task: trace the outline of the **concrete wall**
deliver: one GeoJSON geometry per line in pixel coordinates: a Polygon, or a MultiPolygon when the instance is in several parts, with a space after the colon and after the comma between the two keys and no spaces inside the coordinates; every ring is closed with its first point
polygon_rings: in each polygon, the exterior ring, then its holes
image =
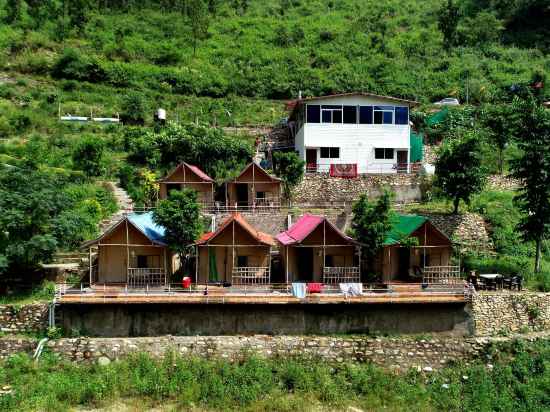
{"type": "Polygon", "coordinates": [[[196,305],[191,304],[157,305],[71,305],[62,305],[57,310],[61,320],[61,326],[66,330],[79,330],[84,335],[109,337],[126,336],[193,335],[220,335],[259,334],[290,335],[387,333],[396,334],[439,333],[449,335],[462,336],[472,334],[468,311],[464,304],[424,304],[420,305],[386,304],[373,305],[363,304],[289,304],[285,305],[239,304],[224,305],[220,304],[196,305]]]}

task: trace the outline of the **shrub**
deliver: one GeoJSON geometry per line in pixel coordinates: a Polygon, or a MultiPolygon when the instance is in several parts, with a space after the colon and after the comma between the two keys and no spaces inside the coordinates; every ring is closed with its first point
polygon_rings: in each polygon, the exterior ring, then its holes
{"type": "Polygon", "coordinates": [[[138,92],[131,92],[124,96],[122,102],[120,116],[121,119],[124,123],[132,125],[143,125],[145,122],[146,112],[146,108],[144,96],[138,92]]]}
{"type": "Polygon", "coordinates": [[[69,79],[83,81],[88,81],[94,83],[106,80],[106,74],[98,59],[90,56],[84,56],[74,49],[70,49],[65,49],[63,53],[54,64],[52,68],[52,76],[61,79],[69,79]]]}
{"type": "Polygon", "coordinates": [[[97,176],[101,175],[103,168],[102,161],[105,148],[103,141],[94,136],[85,136],[78,144],[73,153],[73,161],[76,168],[83,171],[87,176],[97,176]]]}

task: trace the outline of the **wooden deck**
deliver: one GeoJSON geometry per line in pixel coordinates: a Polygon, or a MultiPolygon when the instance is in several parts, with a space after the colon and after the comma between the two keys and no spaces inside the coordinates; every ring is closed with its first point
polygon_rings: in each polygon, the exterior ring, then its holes
{"type": "Polygon", "coordinates": [[[373,291],[365,290],[361,296],[346,296],[336,291],[331,291],[319,294],[311,294],[302,300],[287,293],[268,291],[234,291],[226,289],[209,287],[207,296],[203,291],[188,292],[181,290],[170,290],[128,291],[120,287],[89,288],[81,290],[77,289],[70,289],[57,297],[57,304],[273,304],[277,305],[292,304],[418,304],[441,303],[465,303],[467,299],[460,289],[449,289],[443,288],[423,291],[418,285],[394,285],[391,291],[373,291]]]}

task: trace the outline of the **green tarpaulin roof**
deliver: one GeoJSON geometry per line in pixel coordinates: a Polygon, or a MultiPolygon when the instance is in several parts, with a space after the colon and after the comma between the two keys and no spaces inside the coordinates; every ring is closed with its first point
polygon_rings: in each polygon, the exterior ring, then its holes
{"type": "Polygon", "coordinates": [[[417,215],[396,215],[392,223],[392,227],[387,234],[383,244],[384,246],[388,246],[397,244],[408,237],[428,220],[426,217],[417,215]]]}
{"type": "Polygon", "coordinates": [[[426,120],[426,124],[429,126],[433,126],[440,123],[445,120],[445,119],[448,114],[449,109],[445,106],[443,109],[429,116],[426,120]]]}

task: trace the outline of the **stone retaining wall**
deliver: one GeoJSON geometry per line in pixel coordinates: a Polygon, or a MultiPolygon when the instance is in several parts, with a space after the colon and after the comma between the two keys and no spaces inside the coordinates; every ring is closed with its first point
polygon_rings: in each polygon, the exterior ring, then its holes
{"type": "Polygon", "coordinates": [[[395,201],[402,202],[420,201],[422,196],[420,185],[420,178],[414,174],[408,174],[362,175],[357,178],[349,179],[331,177],[325,174],[314,174],[312,175],[306,175],[300,184],[294,189],[293,200],[294,204],[299,205],[325,205],[334,202],[349,202],[357,200],[360,195],[366,192],[371,196],[378,196],[384,186],[389,186],[395,193],[395,201]]]}
{"type": "Polygon", "coordinates": [[[499,335],[521,332],[541,331],[550,329],[550,293],[508,292],[510,293],[501,292],[497,293],[485,292],[478,293],[473,297],[471,315],[476,335],[482,336],[499,335]]]}
{"type": "MultiPolygon", "coordinates": [[[[486,354],[489,345],[512,338],[440,339],[426,337],[410,338],[331,337],[307,336],[309,337],[279,336],[274,337],[258,335],[254,336],[188,337],[128,338],[80,338],[49,341],[46,346],[48,350],[74,362],[97,362],[104,365],[133,353],[147,353],[155,357],[163,357],[169,350],[184,355],[194,355],[209,358],[223,358],[233,360],[252,354],[263,357],[284,357],[303,356],[319,357],[330,362],[341,362],[345,361],[372,362],[380,366],[396,370],[406,370],[410,368],[427,371],[438,369],[453,361],[470,361],[486,354]]],[[[26,339],[8,339],[0,339],[0,359],[17,352],[31,352],[37,343],[26,339]]],[[[548,337],[541,335],[526,338],[530,340],[548,337]]]]}
{"type": "Polygon", "coordinates": [[[28,305],[0,305],[0,331],[4,333],[10,333],[10,334],[27,332],[37,332],[44,331],[48,325],[48,304],[30,304],[28,305]]]}

